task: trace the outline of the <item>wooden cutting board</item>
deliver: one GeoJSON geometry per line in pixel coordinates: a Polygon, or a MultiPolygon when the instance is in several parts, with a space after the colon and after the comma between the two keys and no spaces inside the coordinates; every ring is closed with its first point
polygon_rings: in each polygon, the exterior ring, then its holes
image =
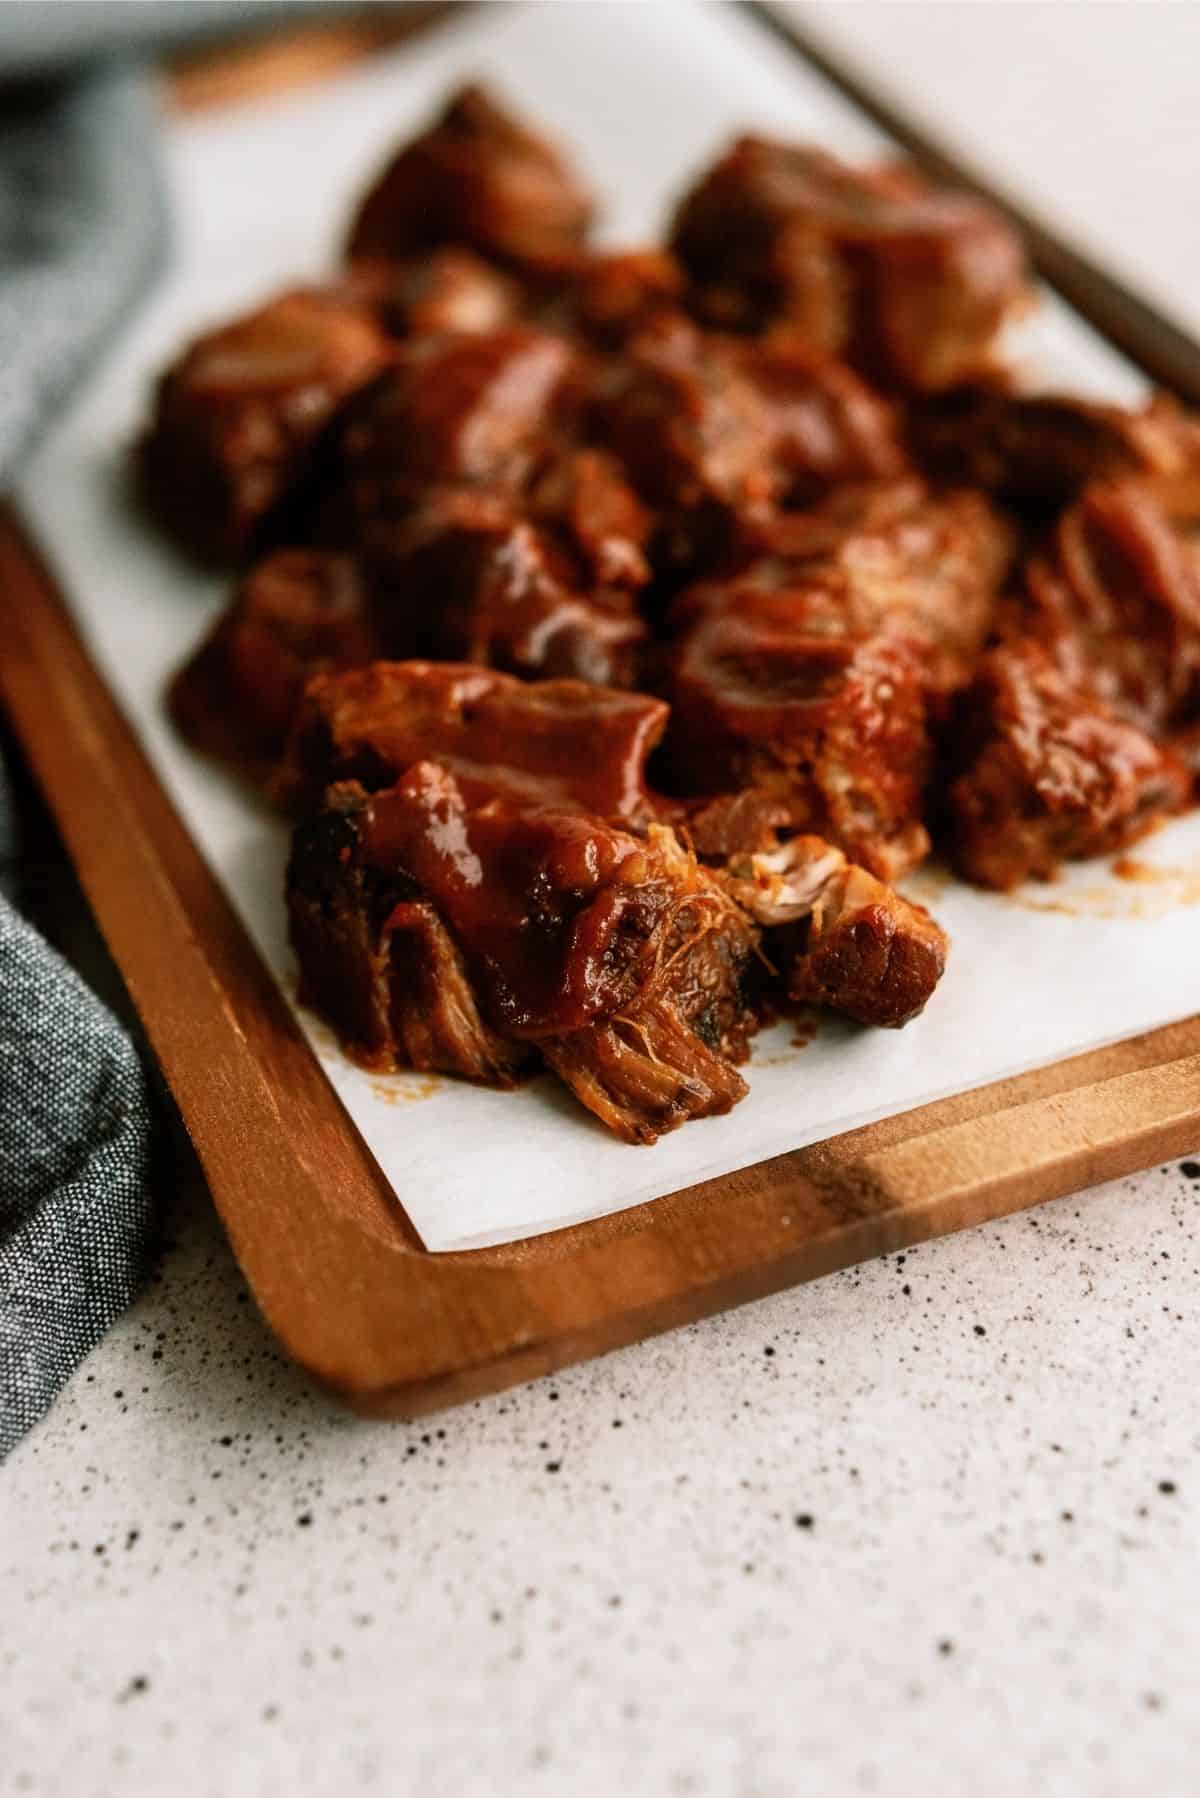
{"type": "MultiPolygon", "coordinates": [[[[595,1222],[497,1249],[429,1255],[345,1112],[90,660],[48,572],[12,512],[0,512],[0,692],[190,1132],[235,1251],[264,1315],[289,1354],[362,1412],[408,1416],[464,1400],[850,1264],[1187,1153],[1200,1143],[1200,1018],[875,1124],[595,1222]]],[[[1186,339],[1176,344],[1137,300],[1115,305],[1113,284],[1054,245],[1049,270],[1036,237],[1035,255],[1080,310],[1153,374],[1200,404],[1200,355],[1186,339]]],[[[278,42],[191,62],[175,86],[180,102],[235,97],[318,75],[397,33],[368,29],[360,42],[344,21],[314,49],[311,28],[284,54],[278,42]]],[[[919,153],[927,145],[857,88],[854,96],[919,153]]]]}

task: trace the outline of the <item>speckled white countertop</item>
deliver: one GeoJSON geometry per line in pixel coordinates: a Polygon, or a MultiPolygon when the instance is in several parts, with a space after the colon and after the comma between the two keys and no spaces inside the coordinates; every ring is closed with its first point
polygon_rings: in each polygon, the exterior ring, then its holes
{"type": "MultiPolygon", "coordinates": [[[[803,1795],[1195,1794],[1200,1769],[1200,1163],[1170,1167],[846,1273],[420,1425],[364,1425],[335,1410],[280,1358],[253,1309],[195,1174],[181,1161],[160,1275],[0,1473],[0,1791],[77,1798],[379,1793],[475,1798],[535,1792],[609,1798],[616,1792],[751,1798],[803,1795]]],[[[883,56],[933,58],[947,93],[975,55],[962,13],[1036,17],[1038,56],[1071,67],[1065,12],[1128,78],[1148,146],[1178,81],[1186,28],[1161,52],[1162,94],[1134,8],[919,7],[847,8],[883,56]]],[[[1170,293],[1188,306],[1177,225],[1193,206],[1190,174],[1159,165],[1144,205],[1157,211],[1170,293]]],[[[996,85],[992,134],[1013,133],[1013,83],[996,85]]],[[[1104,231],[1102,171],[1087,229],[1104,231]]],[[[1190,249],[1200,293],[1200,238],[1190,249]]]]}
{"type": "Polygon", "coordinates": [[[279,1357],[252,1307],[201,1193],[183,1203],[158,1283],[81,1370],[51,1416],[10,1459],[0,1484],[0,1707],[5,1715],[0,1789],[59,1795],[401,1794],[648,1793],[790,1798],[797,1794],[1193,1794],[1200,1760],[1200,1432],[1194,1380],[1200,1357],[1200,1177],[1173,1167],[872,1264],[419,1425],[364,1425],[331,1408],[279,1357]]]}

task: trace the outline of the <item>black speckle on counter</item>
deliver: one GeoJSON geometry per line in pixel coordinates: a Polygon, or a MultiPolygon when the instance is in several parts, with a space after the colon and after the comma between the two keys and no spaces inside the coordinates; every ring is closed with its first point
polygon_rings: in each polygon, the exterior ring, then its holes
{"type": "Polygon", "coordinates": [[[1158,1491],[1164,1495],[1174,1495],[1178,1489],[1175,1481],[1168,1479],[1163,1479],[1158,1482],[1158,1491]]]}
{"type": "Polygon", "coordinates": [[[981,1324],[977,1323],[973,1326],[974,1334],[979,1337],[984,1337],[986,1334],[986,1328],[981,1324]]]}
{"type": "Polygon", "coordinates": [[[545,1463],[545,1471],[552,1474],[557,1474],[561,1468],[561,1461],[557,1460],[552,1460],[545,1463]]]}
{"type": "Polygon", "coordinates": [[[795,1524],[797,1528],[809,1531],[813,1530],[815,1526],[815,1518],[811,1513],[803,1512],[795,1515],[795,1524]]]}
{"type": "Polygon", "coordinates": [[[1185,1160],[1179,1164],[1180,1170],[1188,1180],[1200,1180],[1200,1163],[1193,1160],[1185,1160]]]}
{"type": "Polygon", "coordinates": [[[938,1642],[937,1647],[938,1654],[943,1657],[948,1657],[954,1653],[954,1643],[949,1639],[944,1638],[938,1642]]]}
{"type": "Polygon", "coordinates": [[[306,1528],[311,1526],[313,1522],[313,1516],[311,1512],[303,1512],[296,1519],[297,1527],[306,1528]]]}
{"type": "Polygon", "coordinates": [[[150,1682],[146,1676],[140,1674],[132,1677],[127,1684],[117,1695],[117,1702],[124,1703],[135,1697],[143,1695],[149,1690],[150,1682]]]}

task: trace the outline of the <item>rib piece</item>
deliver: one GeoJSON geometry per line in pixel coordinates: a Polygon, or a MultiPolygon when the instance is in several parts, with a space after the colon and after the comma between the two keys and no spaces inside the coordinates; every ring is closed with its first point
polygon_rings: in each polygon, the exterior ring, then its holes
{"type": "Polygon", "coordinates": [[[751,333],[785,329],[820,350],[843,356],[892,384],[920,391],[945,389],[969,378],[988,364],[998,331],[1022,293],[1024,266],[1019,242],[1004,221],[985,204],[967,195],[930,191],[912,171],[883,168],[853,169],[818,149],[741,137],[686,195],[675,217],[670,243],[694,283],[694,304],[706,323],[751,333]]]}
{"type": "Polygon", "coordinates": [[[957,867],[970,880],[1005,891],[1030,878],[1053,879],[1063,861],[1105,854],[1130,844],[1188,802],[1190,782],[1182,762],[1063,674],[1040,644],[1025,639],[990,652],[961,702],[953,725],[948,801],[950,848],[957,867]]]}
{"type": "Polygon", "coordinates": [[[921,648],[902,633],[851,633],[844,620],[808,603],[804,591],[767,591],[733,580],[687,594],[678,634],[671,647],[664,691],[672,707],[661,776],[670,790],[707,795],[753,788],[779,803],[789,828],[826,836],[882,878],[894,879],[928,853],[928,836],[920,817],[929,754],[921,648]]]}
{"type": "Polygon", "coordinates": [[[941,695],[964,683],[993,623],[998,595],[1014,560],[1014,532],[983,496],[964,489],[932,495],[921,480],[912,478],[838,488],[824,502],[805,511],[777,515],[759,534],[762,553],[737,574],[738,585],[767,592],[803,594],[808,615],[857,634],[896,626],[922,648],[930,690],[941,695]]]}
{"type": "Polygon", "coordinates": [[[883,480],[903,474],[909,460],[900,443],[894,409],[862,380],[848,365],[800,340],[741,346],[736,355],[736,367],[762,397],[768,408],[776,489],[781,505],[800,507],[844,484],[883,480]]]}
{"type": "Polygon", "coordinates": [[[780,970],[789,1000],[823,1005],[866,1025],[898,1028],[922,1012],[944,971],[949,940],[925,909],[909,901],[820,838],[799,835],[767,852],[730,856],[721,877],[732,896],[767,932],[764,955],[780,970]]]}
{"type": "Polygon", "coordinates": [[[555,437],[578,360],[566,340],[517,324],[499,330],[421,339],[399,347],[389,370],[363,394],[347,416],[341,439],[359,522],[368,523],[383,510],[400,510],[431,487],[454,483],[516,491],[542,461],[555,437]]]}
{"type": "Polygon", "coordinates": [[[1046,551],[1029,563],[1024,601],[1016,610],[1016,628],[1045,642],[1070,678],[1088,686],[1126,718],[1157,735],[1184,727],[1200,715],[1200,551],[1192,533],[1200,517],[1200,495],[1183,497],[1174,483],[1133,479],[1089,486],[1059,520],[1046,551]]]}
{"type": "Polygon", "coordinates": [[[908,413],[908,434],[920,461],[940,478],[980,487],[1036,514],[1055,511],[1074,500],[1087,484],[1142,473],[1175,477],[1200,472],[1200,431],[1194,418],[1162,394],[1137,411],[1054,393],[1027,395],[985,384],[914,402],[908,413]]]}
{"type": "Polygon", "coordinates": [[[543,332],[515,328],[486,334],[424,340],[402,351],[395,367],[356,402],[343,428],[346,474],[364,569],[385,648],[390,654],[476,661],[532,676],[571,676],[614,685],[631,682],[645,630],[634,601],[650,574],[644,551],[651,521],[615,463],[602,452],[571,448],[569,436],[578,360],[568,343],[543,332]]]}
{"type": "MultiPolygon", "coordinates": [[[[399,906],[428,905],[458,948],[474,1000],[471,1070],[480,1067],[479,1030],[490,1030],[514,1051],[535,1045],[586,1106],[626,1140],[647,1142],[690,1118],[728,1109],[746,1090],[730,1061],[744,1053],[754,1021],[739,986],[756,934],[743,912],[665,827],[654,825],[642,841],[587,814],[427,761],[413,764],[394,787],[370,796],[353,784],[333,789],[333,809],[299,827],[289,872],[289,911],[308,992],[351,1046],[378,1065],[431,1065],[411,1029],[401,1034],[392,1021],[416,1002],[397,988],[409,975],[390,954],[389,928],[399,906]]],[[[444,1032],[439,1033],[440,1066],[449,1065],[444,1032]]]]}
{"type": "Polygon", "coordinates": [[[535,788],[544,798],[578,806],[611,822],[642,829],[658,815],[658,803],[645,786],[645,760],[665,730],[668,709],[662,700],[572,681],[523,682],[502,673],[454,664],[378,662],[359,670],[317,678],[309,683],[292,742],[290,765],[292,791],[313,799],[334,782],[353,780],[370,790],[391,785],[414,761],[432,759],[470,764],[515,787],[535,788]]]}
{"type": "Polygon", "coordinates": [[[364,305],[342,290],[296,289],[194,341],[160,379],[152,422],[138,449],[142,488],[158,516],[175,537],[203,559],[234,560],[244,554],[305,475],[319,434],[340,402],[379,371],[392,352],[388,338],[364,305]]]}
{"type": "Polygon", "coordinates": [[[307,678],[327,669],[355,667],[372,660],[378,648],[354,561],[337,553],[298,549],[278,551],[257,564],[244,576],[224,614],[170,684],[168,704],[176,725],[196,747],[228,763],[260,783],[270,778],[282,752],[307,678]]]}
{"type": "Polygon", "coordinates": [[[672,791],[708,796],[753,790],[779,805],[785,827],[827,837],[878,876],[893,880],[925,854],[929,842],[920,814],[928,764],[927,699],[944,696],[965,679],[991,624],[997,590],[1012,552],[1011,534],[984,501],[968,492],[932,498],[919,482],[907,481],[837,493],[824,507],[779,519],[768,533],[786,553],[759,557],[737,573],[700,584],[678,598],[671,612],[663,688],[673,710],[661,761],[661,778],[672,791]]]}
{"type": "Polygon", "coordinates": [[[744,515],[762,514],[773,502],[778,482],[773,462],[774,423],[769,405],[755,383],[738,368],[736,355],[684,322],[667,317],[637,336],[624,354],[611,360],[598,376],[595,392],[596,423],[602,441],[617,455],[643,499],[664,514],[671,558],[683,563],[722,544],[732,525],[744,515]]]}
{"type": "Polygon", "coordinates": [[[602,371],[596,383],[596,423],[645,499],[664,513],[675,561],[720,554],[769,526],[781,506],[802,504],[846,482],[875,480],[899,474],[906,464],[891,409],[846,366],[796,343],[763,346],[707,335],[669,314],[639,334],[602,371]]]}
{"type": "Polygon", "coordinates": [[[608,685],[631,685],[647,629],[635,607],[635,586],[602,584],[588,567],[571,532],[529,516],[530,504],[498,493],[460,488],[436,488],[399,516],[377,516],[363,527],[362,558],[383,642],[391,655],[448,658],[501,668],[531,678],[571,677],[608,685]]]}
{"type": "Polygon", "coordinates": [[[516,267],[570,251],[583,239],[592,216],[593,204],[559,151],[510,114],[480,86],[467,86],[456,93],[426,131],[399,149],[362,200],[350,233],[348,256],[400,259],[418,250],[448,243],[462,244],[516,267]]]}

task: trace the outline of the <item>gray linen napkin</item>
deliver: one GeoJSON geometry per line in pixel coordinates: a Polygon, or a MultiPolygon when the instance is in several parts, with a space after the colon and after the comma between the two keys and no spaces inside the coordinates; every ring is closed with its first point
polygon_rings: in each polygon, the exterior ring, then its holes
{"type": "Polygon", "coordinates": [[[106,1006],[16,907],[37,902],[37,878],[45,865],[27,853],[9,778],[0,760],[0,1461],[44,1411],[65,1380],[133,1296],[148,1267],[151,1250],[150,1154],[151,1110],[144,1069],[129,1035],[106,1006]]]}
{"type": "Polygon", "coordinates": [[[0,0],[0,489],[15,472],[18,461],[157,272],[167,238],[167,219],[155,87],[138,56],[219,32],[269,29],[286,17],[322,11],[322,0],[86,0],[0,0]]]}
{"type": "MultiPolygon", "coordinates": [[[[150,1252],[150,1103],[140,1055],[125,1028],[21,911],[35,913],[45,866],[27,853],[12,785],[0,756],[0,1461],[45,1410],[70,1373],[132,1298],[146,1271],[150,1252]]],[[[34,8],[0,8],[0,308],[0,488],[152,277],[164,242],[165,208],[153,87],[135,67],[103,62],[75,76],[12,85],[14,25],[21,14],[28,51],[37,36],[34,8]]],[[[57,6],[36,9],[52,33],[57,6]]]]}
{"type": "Polygon", "coordinates": [[[157,271],[165,240],[165,206],[154,95],[147,78],[135,68],[103,64],[76,79],[0,89],[0,485],[15,472],[19,460],[157,271]]]}
{"type": "MultiPolygon", "coordinates": [[[[165,248],[168,224],[154,84],[136,60],[141,53],[231,27],[272,27],[283,15],[320,10],[320,0],[109,0],[103,5],[66,0],[0,0],[0,490],[153,278],[165,248]]],[[[142,1059],[127,1029],[34,927],[37,893],[15,891],[30,871],[16,832],[12,790],[0,755],[0,1460],[44,1411],[69,1374],[134,1295],[147,1267],[150,1237],[151,1107],[142,1059]]]]}

